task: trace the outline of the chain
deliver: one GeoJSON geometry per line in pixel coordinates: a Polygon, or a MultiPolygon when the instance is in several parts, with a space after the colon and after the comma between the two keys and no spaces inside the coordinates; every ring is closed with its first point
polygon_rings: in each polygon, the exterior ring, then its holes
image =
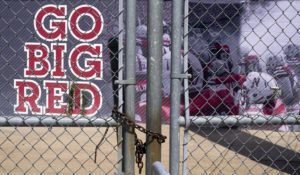
{"type": "Polygon", "coordinates": [[[146,152],[146,146],[142,141],[140,138],[139,140],[136,133],[134,133],[135,135],[135,140],[136,140],[135,144],[136,150],[135,152],[136,162],[139,169],[139,174],[141,174],[142,169],[144,165],[143,160],[142,162],[143,156],[146,152]]]}
{"type": "MultiPolygon", "coordinates": [[[[126,114],[119,112],[117,106],[115,106],[112,112],[112,116],[117,122],[124,123],[128,126],[138,130],[139,131],[146,134],[148,136],[152,136],[152,138],[157,140],[158,143],[164,143],[167,137],[159,133],[154,132],[147,129],[137,124],[132,120],[127,117],[126,114]]],[[[138,138],[136,133],[134,133],[135,135],[135,145],[136,149],[135,154],[136,158],[136,162],[138,166],[139,170],[139,174],[141,174],[142,169],[144,165],[143,161],[142,160],[143,156],[146,152],[146,141],[144,144],[141,139],[138,138]]]]}
{"type": "Polygon", "coordinates": [[[115,115],[117,114],[122,121],[118,120],[116,121],[121,122],[123,121],[126,125],[134,128],[147,135],[151,136],[158,141],[159,144],[164,143],[167,137],[159,133],[154,132],[147,129],[142,126],[137,124],[126,116],[127,115],[118,111],[118,107],[114,107],[113,112],[112,110],[113,116],[115,118],[117,117],[113,115],[115,115]]]}
{"type": "Polygon", "coordinates": [[[96,163],[97,159],[97,151],[100,145],[101,145],[105,138],[108,132],[109,127],[107,127],[105,131],[105,133],[104,133],[102,138],[96,146],[95,151],[94,163],[96,163]]]}

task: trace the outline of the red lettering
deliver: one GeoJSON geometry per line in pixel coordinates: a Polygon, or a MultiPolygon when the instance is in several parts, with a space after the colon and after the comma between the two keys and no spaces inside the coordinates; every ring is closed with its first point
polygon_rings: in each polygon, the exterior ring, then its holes
{"type": "Polygon", "coordinates": [[[66,44],[58,44],[52,43],[51,46],[51,50],[53,51],[54,55],[54,68],[51,72],[51,75],[55,78],[66,78],[65,72],[67,71],[63,69],[64,61],[64,53],[66,53],[66,44]]]}
{"type": "Polygon", "coordinates": [[[69,65],[70,69],[74,75],[83,80],[89,80],[91,79],[102,80],[102,76],[103,72],[102,73],[103,67],[102,60],[98,58],[102,57],[102,45],[100,44],[89,44],[83,43],[85,44],[80,44],[75,47],[70,53],[69,60],[69,65]],[[87,54],[91,56],[93,58],[86,58],[85,61],[85,69],[81,68],[78,62],[79,59],[82,54],[87,54]]]}
{"type": "Polygon", "coordinates": [[[49,54],[49,50],[48,46],[42,43],[25,43],[24,49],[27,53],[27,68],[25,68],[24,72],[24,76],[26,77],[41,78],[46,77],[49,72],[50,68],[50,64],[48,60],[49,54]]]}
{"type": "Polygon", "coordinates": [[[60,6],[52,5],[46,5],[42,7],[37,11],[37,12],[34,19],[34,26],[37,33],[41,38],[47,41],[52,41],[61,40],[65,41],[66,40],[67,28],[67,20],[61,20],[66,18],[67,7],[64,5],[58,5],[60,6]],[[54,20],[52,18],[50,21],[50,28],[51,30],[46,29],[45,24],[44,26],[45,20],[45,18],[50,15],[56,17],[54,18],[58,18],[54,20]]]}
{"type": "Polygon", "coordinates": [[[75,8],[70,15],[69,20],[69,28],[71,32],[72,35],[78,40],[85,42],[89,42],[96,39],[101,33],[103,28],[103,24],[104,24],[103,18],[99,10],[96,8],[90,5],[82,5],[75,8]],[[87,16],[91,18],[93,20],[91,29],[87,31],[83,31],[79,26],[79,21],[82,16],[87,16]]]}
{"type": "Polygon", "coordinates": [[[44,81],[44,87],[46,90],[47,97],[46,102],[45,114],[64,114],[67,108],[67,103],[64,103],[63,100],[63,95],[66,94],[67,94],[68,88],[68,82],[64,81],[44,81]]]}
{"type": "Polygon", "coordinates": [[[14,104],[14,109],[16,113],[24,114],[28,114],[28,107],[32,112],[34,114],[42,114],[42,107],[37,104],[38,100],[39,100],[41,95],[41,91],[39,86],[35,81],[31,80],[25,80],[15,79],[14,82],[14,88],[17,89],[17,102],[15,106],[14,104]]]}
{"type": "Polygon", "coordinates": [[[74,100],[74,104],[75,102],[74,108],[72,112],[72,115],[77,115],[82,114],[83,110],[85,111],[85,115],[90,116],[91,116],[97,113],[97,111],[101,108],[102,104],[102,95],[100,90],[97,85],[93,84],[94,83],[82,82],[77,82],[75,83],[74,100]],[[83,92],[86,92],[90,94],[92,96],[89,98],[90,102],[90,106],[86,107],[83,107],[82,105],[83,99],[83,92]]]}

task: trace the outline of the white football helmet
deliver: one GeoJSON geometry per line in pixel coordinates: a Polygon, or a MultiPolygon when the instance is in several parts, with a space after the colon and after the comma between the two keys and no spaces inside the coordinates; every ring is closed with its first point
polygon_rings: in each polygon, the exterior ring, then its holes
{"type": "Polygon", "coordinates": [[[213,29],[215,28],[210,28],[206,31],[208,31],[209,40],[209,44],[210,43],[216,42],[221,43],[222,39],[221,32],[223,30],[213,29]]]}
{"type": "Polygon", "coordinates": [[[243,94],[245,99],[248,104],[248,105],[255,104],[264,104],[271,100],[277,99],[280,95],[280,89],[277,84],[276,80],[270,75],[266,73],[262,72],[250,72],[247,76],[245,81],[243,85],[243,89],[244,93],[243,94]]]}
{"type": "Polygon", "coordinates": [[[259,57],[255,55],[245,55],[245,57],[244,57],[240,60],[239,64],[241,67],[241,74],[246,75],[250,72],[260,72],[262,71],[262,67],[261,66],[259,57]]]}
{"type": "Polygon", "coordinates": [[[298,59],[300,53],[299,52],[299,46],[292,44],[289,45],[284,48],[285,57],[286,61],[289,65],[299,65],[300,63],[300,61],[298,59]]]}
{"type": "Polygon", "coordinates": [[[136,37],[140,39],[146,39],[147,37],[147,26],[142,24],[136,27],[136,37]]]}
{"type": "Polygon", "coordinates": [[[266,64],[267,72],[272,75],[273,75],[274,71],[279,68],[282,67],[286,66],[286,63],[282,56],[277,56],[269,55],[266,61],[267,61],[266,64]]]}
{"type": "Polygon", "coordinates": [[[298,55],[299,49],[296,45],[292,44],[290,44],[288,45],[284,48],[284,52],[287,57],[292,58],[296,57],[297,53],[298,55]]]}

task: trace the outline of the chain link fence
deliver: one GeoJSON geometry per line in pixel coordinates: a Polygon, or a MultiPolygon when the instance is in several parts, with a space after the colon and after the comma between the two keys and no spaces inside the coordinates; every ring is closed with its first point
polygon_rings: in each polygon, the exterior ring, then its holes
{"type": "Polygon", "coordinates": [[[114,105],[122,105],[122,100],[118,95],[119,86],[111,86],[118,77],[119,69],[116,55],[123,50],[115,43],[122,30],[117,22],[123,17],[123,5],[118,0],[90,1],[58,1],[54,0],[40,1],[31,1],[5,0],[0,2],[1,7],[0,14],[0,55],[1,59],[0,84],[0,126],[0,174],[113,174],[121,170],[121,143],[120,130],[117,126],[109,117],[114,105]],[[105,132],[105,127],[109,127],[104,140],[97,151],[97,160],[95,160],[95,149],[105,132]]]}
{"type": "MultiPolygon", "coordinates": [[[[180,8],[174,7],[175,1],[164,1],[163,7],[162,60],[162,130],[165,135],[176,123],[184,127],[172,134],[183,140],[180,170],[184,174],[299,174],[300,155],[299,144],[299,109],[300,94],[299,83],[299,45],[300,37],[298,29],[300,2],[294,1],[214,0],[185,0],[180,8]],[[183,26],[179,27],[183,32],[180,38],[180,73],[172,71],[175,54],[171,52],[177,43],[171,40],[171,31],[179,35],[176,29],[170,30],[174,23],[172,9],[183,9],[183,26]],[[172,93],[180,96],[179,109],[181,118],[170,119],[172,111],[176,106],[172,105],[172,93]],[[171,90],[172,81],[180,79],[179,91],[171,90]]],[[[129,24],[123,18],[123,14],[132,10],[124,8],[123,0],[80,1],[58,0],[36,1],[2,0],[0,4],[0,55],[1,59],[0,76],[0,168],[1,174],[108,174],[121,173],[131,162],[131,158],[123,157],[121,152],[125,150],[121,129],[110,116],[115,105],[122,109],[124,104],[122,84],[135,85],[135,121],[141,123],[146,123],[147,85],[147,59],[148,55],[147,20],[149,16],[147,2],[142,0],[136,1],[136,27],[135,82],[123,80],[124,63],[123,58],[126,54],[122,47],[126,43],[123,30],[129,24]],[[96,153],[95,149],[102,137],[104,139],[96,153]]],[[[179,174],[178,170],[172,171],[172,161],[180,152],[171,138],[162,148],[162,162],[165,166],[170,165],[171,174],[179,174]],[[166,155],[168,148],[177,150],[176,155],[166,155]]]]}
{"type": "Polygon", "coordinates": [[[183,139],[183,174],[299,174],[300,155],[299,144],[299,138],[300,130],[297,124],[297,117],[299,113],[299,64],[298,60],[300,35],[298,31],[299,25],[299,13],[300,5],[298,1],[254,1],[250,0],[240,1],[191,1],[185,1],[184,24],[184,42],[188,44],[183,55],[186,62],[185,72],[191,74],[191,79],[186,80],[185,89],[185,120],[190,122],[185,128],[183,139]]]}

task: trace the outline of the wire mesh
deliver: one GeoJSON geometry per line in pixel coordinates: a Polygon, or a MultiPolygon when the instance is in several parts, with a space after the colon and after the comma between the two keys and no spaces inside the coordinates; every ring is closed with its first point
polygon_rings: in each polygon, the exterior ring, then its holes
{"type": "Polygon", "coordinates": [[[298,25],[300,5],[298,1],[256,1],[252,0],[238,1],[222,1],[188,0],[184,18],[188,29],[183,38],[189,42],[184,54],[186,63],[185,72],[191,74],[191,77],[185,85],[184,90],[189,104],[185,111],[185,117],[191,116],[190,125],[186,126],[184,136],[183,174],[299,174],[300,153],[299,146],[299,107],[298,66],[298,44],[300,40],[300,36],[298,32],[298,25]],[[290,116],[294,119],[289,124],[285,123],[290,116]],[[263,118],[264,122],[257,122],[263,118]]]}
{"type": "MultiPolygon", "coordinates": [[[[0,172],[10,174],[59,174],[112,174],[121,170],[120,138],[116,136],[117,124],[108,118],[114,105],[122,106],[123,102],[117,92],[122,86],[113,83],[122,75],[123,65],[119,59],[124,53],[118,36],[122,36],[124,32],[118,29],[118,19],[123,13],[117,0],[86,1],[63,0],[34,1],[2,0],[0,4],[0,55],[1,59],[0,90],[0,172]],[[94,149],[106,130],[100,126],[111,127],[98,153],[97,163],[93,163],[94,149]]],[[[299,127],[299,88],[298,84],[299,68],[299,13],[300,5],[298,1],[214,0],[186,0],[185,31],[183,39],[188,41],[188,46],[183,42],[182,58],[184,62],[182,69],[191,75],[180,92],[182,96],[180,111],[186,120],[180,118],[179,123],[185,125],[184,142],[183,174],[300,174],[299,127]],[[189,103],[184,110],[184,102],[189,103]]],[[[136,56],[136,122],[146,122],[147,20],[147,1],[137,1],[136,56]]],[[[162,115],[164,124],[169,124],[170,112],[171,45],[170,35],[171,13],[172,1],[164,1],[162,74],[163,78],[162,96],[162,115]]],[[[168,156],[163,152],[163,160],[168,156]]]]}
{"type": "Polygon", "coordinates": [[[95,147],[104,133],[105,128],[83,127],[54,127],[50,128],[44,127],[5,127],[1,129],[1,161],[1,172],[9,174],[114,174],[117,170],[117,146],[114,128],[109,129],[109,133],[106,137],[106,141],[101,146],[100,150],[98,150],[97,163],[94,163],[94,151],[95,147]]]}
{"type": "Polygon", "coordinates": [[[120,15],[123,15],[123,9],[119,9],[119,0],[89,1],[71,1],[67,0],[61,1],[52,0],[42,1],[31,1],[5,0],[0,2],[1,7],[0,14],[0,55],[1,59],[0,78],[0,114],[1,118],[0,141],[0,174],[113,174],[121,170],[120,140],[117,136],[118,125],[109,117],[114,105],[122,105],[122,102],[118,103],[118,86],[113,86],[113,82],[118,79],[119,70],[117,54],[122,51],[122,47],[118,48],[117,39],[120,33],[118,21],[120,15]],[[102,126],[109,127],[105,140],[99,149],[96,163],[94,163],[95,148],[106,130],[102,126]]]}

